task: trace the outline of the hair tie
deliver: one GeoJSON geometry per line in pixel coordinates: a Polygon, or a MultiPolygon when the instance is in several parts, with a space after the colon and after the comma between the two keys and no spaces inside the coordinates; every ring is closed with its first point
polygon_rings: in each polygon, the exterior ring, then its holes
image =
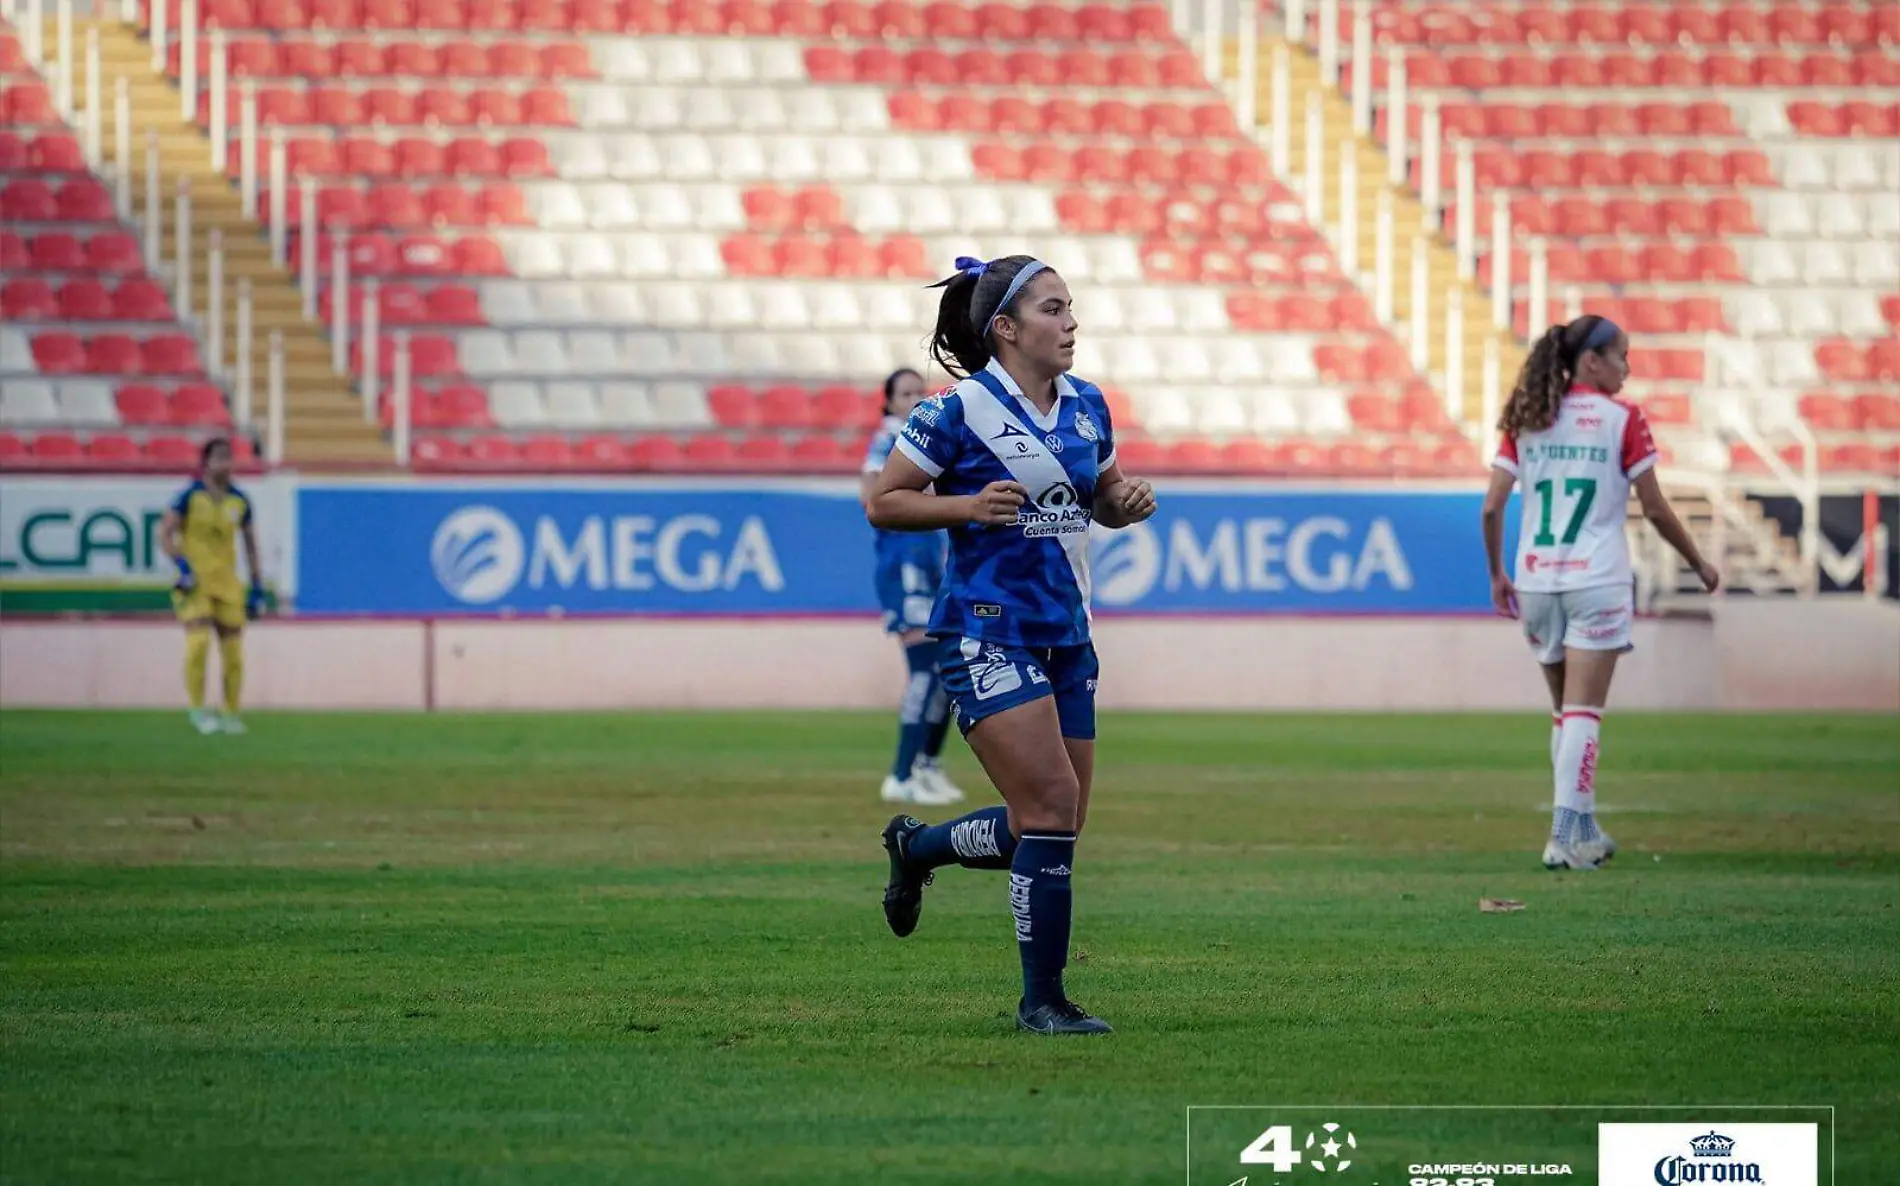
{"type": "Polygon", "coordinates": [[[958,256],[953,265],[957,269],[956,274],[927,286],[931,288],[944,287],[966,276],[980,279],[988,270],[990,264],[972,257],[958,256]]]}

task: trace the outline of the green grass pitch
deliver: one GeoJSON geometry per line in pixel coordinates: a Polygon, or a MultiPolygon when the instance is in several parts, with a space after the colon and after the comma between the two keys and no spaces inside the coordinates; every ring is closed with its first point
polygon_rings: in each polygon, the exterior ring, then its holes
{"type": "MultiPolygon", "coordinates": [[[[1536,865],[1549,810],[1545,717],[1106,716],[1093,813],[1077,866],[1073,995],[1119,1027],[1102,1041],[1042,1041],[1012,1032],[1018,961],[999,875],[943,870],[914,938],[896,941],[881,921],[880,777],[891,730],[880,714],[457,716],[255,715],[249,737],[197,738],[177,715],[6,712],[0,723],[0,1181],[237,1183],[1170,1184],[1182,1182],[1187,1104],[1835,1104],[1840,1183],[1883,1180],[1900,1151],[1900,721],[1890,718],[1608,716],[1598,795],[1624,853],[1603,873],[1548,875],[1536,865]],[[1479,914],[1482,895],[1525,899],[1521,914],[1479,914]]],[[[954,740],[952,768],[980,802],[992,796],[954,740]]]]}

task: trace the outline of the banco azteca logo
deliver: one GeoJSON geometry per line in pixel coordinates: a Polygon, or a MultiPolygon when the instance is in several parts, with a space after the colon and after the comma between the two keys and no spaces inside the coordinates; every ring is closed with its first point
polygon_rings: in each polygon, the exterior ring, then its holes
{"type": "Polygon", "coordinates": [[[430,556],[433,572],[446,593],[467,604],[487,604],[502,598],[515,587],[524,569],[526,556],[522,535],[510,517],[494,507],[479,505],[459,508],[441,521],[432,540],[430,556]]]}

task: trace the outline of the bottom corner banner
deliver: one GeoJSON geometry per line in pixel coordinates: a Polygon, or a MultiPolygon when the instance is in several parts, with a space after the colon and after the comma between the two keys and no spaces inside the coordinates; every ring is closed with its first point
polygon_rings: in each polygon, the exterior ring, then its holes
{"type": "Polygon", "coordinates": [[[1834,1179],[1833,1112],[1828,1106],[1479,1106],[1431,1107],[1194,1105],[1187,1108],[1187,1186],[1288,1186],[1336,1182],[1357,1186],[1684,1186],[1719,1183],[1754,1183],[1760,1186],[1832,1186],[1834,1179]]]}

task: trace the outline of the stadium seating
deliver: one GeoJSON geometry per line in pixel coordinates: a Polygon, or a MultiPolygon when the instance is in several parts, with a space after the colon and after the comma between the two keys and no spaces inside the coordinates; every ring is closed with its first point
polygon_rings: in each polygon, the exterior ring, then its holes
{"type": "MultiPolygon", "coordinates": [[[[138,238],[120,219],[104,181],[90,172],[74,132],[60,121],[44,81],[30,72],[12,32],[0,31],[0,235],[0,468],[178,468],[195,463],[202,438],[232,426],[224,390],[206,379],[197,340],[177,314],[164,279],[147,274],[138,238]]],[[[238,444],[243,459],[253,459],[250,441],[238,444]]]]}
{"type": "MultiPolygon", "coordinates": [[[[347,230],[352,277],[377,276],[380,325],[411,330],[420,464],[463,467],[855,470],[876,404],[870,388],[894,366],[924,364],[918,341],[935,318],[935,293],[922,289],[957,255],[1034,248],[1075,282],[1084,332],[1078,371],[1116,390],[1117,429],[1164,467],[1242,472],[1284,468],[1290,445],[1320,468],[1338,459],[1369,472],[1392,458],[1416,474],[1468,469],[1476,458],[1443,417],[1403,411],[1437,402],[1368,309],[1172,30],[1161,4],[689,3],[234,3],[204,22],[230,34],[232,71],[256,87],[260,122],[284,127],[291,175],[316,188],[317,228],[292,225],[294,261],[305,233],[317,234],[317,267],[328,282],[334,236],[347,230]]],[[[327,282],[318,312],[335,314],[327,282]]]]}
{"type": "MultiPolygon", "coordinates": [[[[1553,295],[1547,317],[1562,320],[1573,289],[1586,308],[1612,316],[1638,335],[1632,392],[1651,407],[1665,445],[1704,443],[1738,411],[1770,431],[1798,417],[1819,435],[1823,464],[1835,473],[1900,475],[1898,441],[1880,417],[1859,412],[1895,397],[1900,271],[1900,13],[1893,5],[1776,3],[1551,5],[1507,0],[1476,5],[1375,0],[1373,82],[1382,104],[1392,46],[1404,51],[1414,147],[1424,100],[1437,99],[1445,134],[1473,144],[1479,226],[1488,227],[1493,202],[1509,200],[1515,241],[1512,268],[1519,333],[1529,322],[1527,250],[1533,237],[1545,241],[1553,295]],[[1858,389],[1876,402],[1853,402],[1858,389]]],[[[1444,192],[1455,186],[1455,153],[1442,155],[1444,192]]],[[[1736,469],[1759,468],[1762,459],[1737,449],[1736,469]]],[[[1410,161],[1413,183],[1420,184],[1421,154],[1410,161]]],[[[1341,84],[1349,88],[1357,64],[1347,61],[1341,84]]],[[[1489,283],[1492,260],[1480,259],[1480,278],[1489,283]]]]}

